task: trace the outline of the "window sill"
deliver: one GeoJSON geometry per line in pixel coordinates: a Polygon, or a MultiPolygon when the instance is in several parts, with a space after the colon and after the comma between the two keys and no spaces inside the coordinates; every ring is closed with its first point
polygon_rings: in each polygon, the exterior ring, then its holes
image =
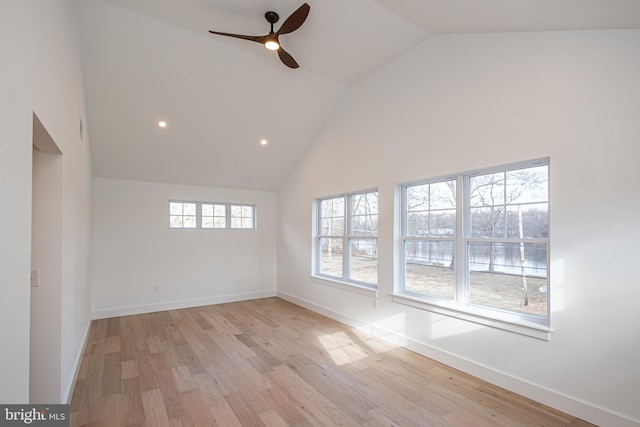
{"type": "Polygon", "coordinates": [[[378,296],[378,292],[376,288],[371,287],[364,285],[342,281],[323,276],[311,275],[310,278],[313,282],[334,287],[367,296],[377,298],[378,296]]]}
{"type": "Polygon", "coordinates": [[[546,326],[524,320],[517,321],[500,319],[496,317],[490,317],[479,312],[474,312],[472,306],[465,310],[455,307],[450,307],[433,304],[418,298],[403,294],[393,294],[392,297],[393,302],[455,318],[523,335],[546,341],[550,341],[552,329],[546,326]]]}

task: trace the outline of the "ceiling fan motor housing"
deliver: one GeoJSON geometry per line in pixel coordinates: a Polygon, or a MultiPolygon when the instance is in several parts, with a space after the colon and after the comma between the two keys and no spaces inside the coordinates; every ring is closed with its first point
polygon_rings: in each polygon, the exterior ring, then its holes
{"type": "Polygon", "coordinates": [[[265,17],[268,22],[273,25],[274,24],[279,21],[279,16],[276,12],[272,11],[269,11],[265,13],[265,17]]]}

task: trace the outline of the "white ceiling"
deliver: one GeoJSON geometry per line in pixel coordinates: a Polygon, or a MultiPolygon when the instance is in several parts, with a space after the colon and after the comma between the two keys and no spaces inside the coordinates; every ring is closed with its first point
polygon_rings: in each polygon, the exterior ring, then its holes
{"type": "Polygon", "coordinates": [[[256,43],[208,34],[208,30],[254,35],[268,34],[269,26],[263,14],[270,9],[281,14],[276,29],[303,0],[83,0],[79,2],[93,167],[95,176],[182,184],[276,191],[351,86],[435,33],[458,33],[626,28],[640,28],[640,0],[307,0],[312,9],[306,22],[298,31],[281,37],[282,46],[301,64],[296,71],[282,65],[276,55],[256,43]],[[169,123],[164,130],[156,125],[160,119],[169,123]],[[266,147],[258,143],[263,137],[270,141],[266,147]]]}

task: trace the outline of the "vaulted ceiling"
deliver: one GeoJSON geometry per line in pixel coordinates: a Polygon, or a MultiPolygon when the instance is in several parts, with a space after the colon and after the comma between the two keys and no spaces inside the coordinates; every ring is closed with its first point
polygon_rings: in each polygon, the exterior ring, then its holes
{"type": "Polygon", "coordinates": [[[208,34],[208,30],[264,36],[270,30],[263,13],[272,9],[281,15],[276,29],[304,0],[83,0],[79,2],[89,128],[94,176],[103,177],[230,188],[274,191],[280,186],[351,86],[434,34],[494,32],[640,28],[640,0],[307,0],[312,9],[307,20],[298,31],[281,37],[281,43],[301,66],[295,71],[284,66],[275,54],[256,43],[208,34]],[[158,126],[159,120],[167,121],[165,129],[158,126]],[[264,146],[259,143],[263,138],[269,142],[264,146]]]}

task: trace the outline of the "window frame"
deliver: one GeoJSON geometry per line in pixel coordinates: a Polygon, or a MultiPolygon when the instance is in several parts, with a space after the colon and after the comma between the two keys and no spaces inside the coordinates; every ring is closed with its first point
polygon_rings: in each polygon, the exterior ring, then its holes
{"type": "MultiPolygon", "coordinates": [[[[399,281],[394,290],[393,300],[399,303],[519,333],[546,340],[550,339],[551,319],[550,224],[551,213],[550,188],[551,167],[549,157],[533,160],[502,165],[461,173],[405,183],[400,185],[400,222],[398,254],[400,268],[398,273],[399,281]],[[406,246],[408,241],[437,240],[437,238],[408,236],[407,189],[413,186],[444,182],[454,178],[456,182],[456,226],[453,251],[454,261],[454,299],[446,299],[414,292],[406,290],[406,277],[407,267],[406,246]],[[469,244],[477,242],[488,243],[529,243],[544,244],[546,249],[546,316],[542,317],[470,302],[471,289],[469,244]],[[502,173],[541,166],[547,166],[546,196],[547,216],[549,231],[546,238],[507,237],[472,237],[471,232],[471,210],[470,179],[477,176],[495,173],[502,173]]],[[[506,199],[503,205],[508,206],[506,199]]]]}
{"type": "Polygon", "coordinates": [[[255,204],[246,203],[226,202],[200,201],[188,200],[168,199],[169,225],[169,230],[257,230],[257,209],[255,204]],[[171,227],[171,203],[192,204],[196,204],[196,223],[195,227],[171,227]],[[231,214],[232,207],[236,207],[238,206],[251,208],[252,216],[251,227],[232,227],[231,214]],[[215,218],[220,218],[220,215],[215,215],[215,206],[225,206],[225,227],[215,227],[215,218]],[[203,215],[203,205],[211,205],[214,210],[214,216],[203,215]],[[213,227],[203,227],[203,217],[213,218],[213,227]]]}
{"type": "Polygon", "coordinates": [[[378,257],[378,244],[379,236],[378,221],[376,221],[376,229],[374,235],[361,235],[353,233],[353,197],[375,193],[376,201],[376,209],[375,216],[379,217],[379,210],[378,203],[379,197],[378,188],[334,195],[315,199],[315,231],[314,246],[315,252],[312,277],[337,284],[360,288],[364,290],[377,290],[379,280],[377,263],[378,257]],[[376,252],[376,278],[375,283],[368,282],[352,278],[352,242],[355,240],[370,240],[374,241],[376,252]],[[322,202],[342,198],[343,202],[343,217],[344,223],[342,235],[326,235],[322,234],[323,229],[322,224],[323,217],[322,212],[322,202]],[[322,243],[323,239],[342,239],[342,276],[336,276],[322,272],[322,243]]]}

